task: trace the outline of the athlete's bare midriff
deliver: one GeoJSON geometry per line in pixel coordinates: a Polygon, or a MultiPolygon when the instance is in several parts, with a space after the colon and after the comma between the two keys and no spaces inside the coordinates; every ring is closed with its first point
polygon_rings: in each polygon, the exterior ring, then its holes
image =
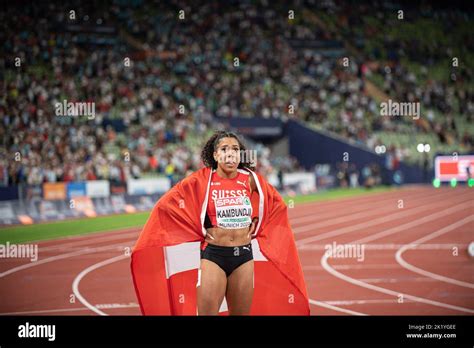
{"type": "Polygon", "coordinates": [[[207,233],[205,241],[211,244],[222,246],[239,246],[247,244],[251,242],[251,237],[249,234],[250,230],[250,226],[246,228],[234,229],[225,229],[218,227],[207,228],[207,233]],[[213,239],[209,236],[212,235],[213,239]]]}

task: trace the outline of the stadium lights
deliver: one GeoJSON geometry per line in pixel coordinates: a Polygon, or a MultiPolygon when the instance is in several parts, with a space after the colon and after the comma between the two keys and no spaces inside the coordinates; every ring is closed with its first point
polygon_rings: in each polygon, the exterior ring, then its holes
{"type": "Polygon", "coordinates": [[[430,152],[431,147],[430,146],[429,144],[423,144],[421,143],[417,145],[417,151],[421,153],[424,152],[430,152]]]}
{"type": "Polygon", "coordinates": [[[386,152],[386,147],[383,145],[379,145],[381,146],[376,146],[375,148],[375,152],[378,154],[382,154],[386,152]]]}
{"type": "MultiPolygon", "coordinates": [[[[433,187],[438,188],[441,186],[441,181],[439,178],[435,178],[432,182],[433,187]]],[[[456,178],[452,178],[450,181],[450,186],[454,188],[457,186],[457,180],[456,178]]],[[[470,187],[470,188],[474,187],[474,178],[469,178],[467,182],[468,187],[470,187]]]]}

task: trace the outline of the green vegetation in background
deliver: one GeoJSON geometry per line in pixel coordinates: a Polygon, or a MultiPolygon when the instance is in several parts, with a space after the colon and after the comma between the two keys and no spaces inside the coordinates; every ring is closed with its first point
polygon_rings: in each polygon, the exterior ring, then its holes
{"type": "MultiPolygon", "coordinates": [[[[148,218],[150,212],[140,212],[142,213],[127,214],[108,216],[104,216],[93,218],[86,218],[48,223],[44,223],[29,225],[24,225],[4,228],[0,229],[0,243],[4,245],[7,241],[11,243],[20,243],[59,238],[76,235],[82,235],[95,232],[108,231],[143,226],[148,218]]],[[[336,199],[392,190],[395,188],[383,187],[370,189],[361,188],[353,189],[334,189],[319,193],[304,195],[293,197],[284,197],[285,202],[288,203],[291,198],[294,204],[336,199]]]]}
{"type": "Polygon", "coordinates": [[[148,217],[149,212],[142,212],[142,213],[115,215],[111,216],[104,216],[93,218],[85,218],[47,223],[42,223],[30,225],[24,225],[4,228],[0,229],[0,243],[4,243],[9,240],[12,243],[52,239],[75,235],[87,234],[92,232],[107,231],[142,226],[148,217]]]}
{"type": "Polygon", "coordinates": [[[284,196],[284,201],[288,204],[290,200],[293,200],[293,204],[306,203],[346,198],[362,195],[365,195],[373,193],[378,193],[390,191],[397,189],[393,187],[389,187],[381,186],[371,189],[367,189],[362,187],[349,189],[350,188],[338,188],[312,194],[295,196],[295,197],[284,196]]]}

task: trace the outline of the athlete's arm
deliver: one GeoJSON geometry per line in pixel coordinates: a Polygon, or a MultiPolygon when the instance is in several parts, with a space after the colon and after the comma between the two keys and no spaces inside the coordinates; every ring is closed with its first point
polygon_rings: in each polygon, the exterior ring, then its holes
{"type": "MultiPolygon", "coordinates": [[[[253,194],[258,194],[258,190],[256,186],[256,184],[252,175],[250,173],[249,177],[250,195],[250,196],[253,194]]],[[[254,217],[250,226],[249,227],[249,232],[248,236],[249,236],[254,233],[257,224],[259,219],[257,218],[259,217],[254,217]]]]}
{"type": "Polygon", "coordinates": [[[251,173],[249,176],[249,177],[250,194],[251,194],[255,191],[259,192],[258,191],[256,185],[256,184],[252,175],[251,173]]]}

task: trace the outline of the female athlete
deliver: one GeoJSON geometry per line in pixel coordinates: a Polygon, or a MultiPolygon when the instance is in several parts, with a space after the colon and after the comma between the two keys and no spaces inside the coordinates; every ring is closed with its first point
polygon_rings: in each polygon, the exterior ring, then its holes
{"type": "Polygon", "coordinates": [[[257,190],[253,177],[244,168],[254,169],[249,162],[241,161],[241,157],[246,157],[246,149],[236,134],[222,131],[216,133],[208,140],[203,149],[201,155],[204,164],[212,169],[211,179],[205,223],[207,234],[201,249],[201,259],[197,292],[198,315],[217,315],[222,302],[225,296],[230,315],[248,315],[252,304],[254,267],[251,242],[251,237],[259,217],[252,219],[253,211],[250,198],[257,190]]]}

